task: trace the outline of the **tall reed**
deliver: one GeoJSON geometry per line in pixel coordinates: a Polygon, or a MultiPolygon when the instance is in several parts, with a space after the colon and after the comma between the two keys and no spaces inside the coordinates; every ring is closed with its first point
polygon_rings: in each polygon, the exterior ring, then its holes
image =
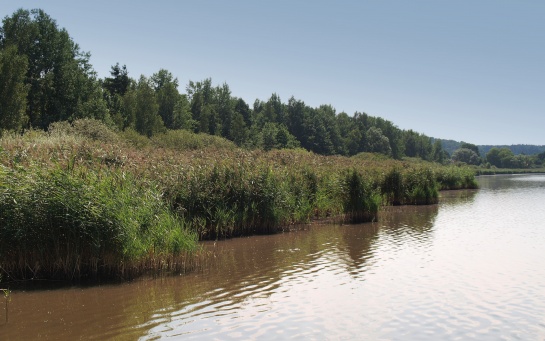
{"type": "Polygon", "coordinates": [[[365,179],[357,170],[354,169],[345,173],[344,176],[343,200],[344,206],[345,220],[351,223],[358,223],[372,221],[376,220],[381,199],[379,194],[372,186],[371,182],[365,179]]]}
{"type": "Polygon", "coordinates": [[[316,218],[344,217],[346,222],[376,221],[380,204],[428,204],[437,202],[438,189],[465,188],[475,186],[474,172],[469,168],[440,166],[418,161],[398,161],[362,154],[352,158],[317,155],[301,149],[265,151],[240,149],[224,139],[183,131],[171,131],[150,139],[129,130],[117,134],[96,120],[54,124],[47,132],[31,130],[23,135],[6,135],[0,138],[0,268],[10,276],[2,279],[41,278],[75,279],[134,276],[152,269],[163,271],[185,271],[201,261],[197,239],[216,239],[260,233],[272,233],[289,229],[294,225],[307,223],[316,218]]]}
{"type": "Polygon", "coordinates": [[[438,199],[439,184],[435,174],[431,168],[425,167],[408,168],[403,170],[395,167],[385,174],[380,187],[385,200],[388,205],[414,204],[419,205],[424,205],[437,203],[438,199]]]}
{"type": "Polygon", "coordinates": [[[3,270],[10,278],[27,279],[45,277],[57,279],[78,279],[101,276],[118,276],[128,272],[137,273],[146,269],[128,269],[145,259],[161,253],[175,254],[196,249],[196,238],[181,221],[171,214],[158,192],[137,185],[130,175],[115,171],[92,172],[85,168],[77,167],[69,170],[55,169],[45,170],[35,167],[8,169],[2,166],[0,174],[0,252],[3,270]]]}

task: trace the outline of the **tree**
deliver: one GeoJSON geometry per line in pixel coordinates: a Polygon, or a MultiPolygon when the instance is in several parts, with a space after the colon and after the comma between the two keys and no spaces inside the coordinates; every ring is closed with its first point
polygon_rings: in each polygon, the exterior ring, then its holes
{"type": "Polygon", "coordinates": [[[18,54],[27,57],[28,65],[25,82],[28,87],[27,104],[26,112],[31,126],[46,128],[52,122],[83,117],[91,117],[108,120],[108,116],[95,73],[89,62],[90,54],[80,51],[79,47],[71,38],[66,30],[58,28],[56,22],[41,9],[26,10],[20,9],[11,16],[3,19],[3,24],[0,30],[0,48],[4,49],[9,46],[16,46],[18,54]]]}
{"type": "Polygon", "coordinates": [[[136,89],[137,83],[133,80],[131,80],[131,84],[129,85],[128,89],[125,94],[122,98],[122,102],[119,122],[116,122],[120,128],[125,129],[129,128],[136,129],[136,99],[137,93],[136,89]]]}
{"type": "Polygon", "coordinates": [[[342,139],[340,133],[336,118],[336,113],[334,108],[330,105],[322,105],[316,109],[316,113],[321,119],[327,131],[327,135],[332,145],[332,150],[331,154],[342,154],[344,148],[342,139]]]}
{"type": "Polygon", "coordinates": [[[164,127],[161,117],[158,114],[159,107],[157,103],[154,90],[151,85],[149,80],[145,77],[141,75],[136,88],[136,100],[134,108],[135,112],[134,116],[136,117],[135,127],[138,132],[149,137],[162,131],[164,127]]]}
{"type": "Polygon", "coordinates": [[[480,154],[479,149],[477,145],[461,141],[460,148],[470,149],[470,150],[474,151],[476,155],[480,157],[480,154]]]}
{"type": "Polygon", "coordinates": [[[266,122],[261,132],[261,134],[262,148],[267,151],[277,147],[276,134],[277,136],[278,130],[277,125],[273,122],[266,122]]]}
{"type": "Polygon", "coordinates": [[[249,106],[243,99],[237,97],[234,109],[235,113],[239,113],[243,118],[246,126],[250,126],[252,123],[252,112],[249,106]]]}
{"type": "Polygon", "coordinates": [[[349,155],[355,155],[363,151],[363,135],[360,130],[356,127],[355,127],[348,133],[347,138],[347,146],[349,155]]]}
{"type": "Polygon", "coordinates": [[[262,130],[260,135],[261,147],[265,150],[288,148],[296,148],[300,146],[299,142],[298,142],[294,136],[290,134],[285,125],[272,122],[266,122],[262,130]]]}
{"type": "Polygon", "coordinates": [[[164,69],[161,69],[150,78],[155,91],[158,107],[158,114],[162,119],[166,128],[171,129],[176,129],[175,107],[180,99],[180,95],[177,89],[178,85],[178,80],[168,71],[164,69]]]}
{"type": "Polygon", "coordinates": [[[289,99],[286,111],[287,109],[287,127],[289,132],[293,135],[300,141],[303,146],[307,145],[307,140],[305,130],[305,125],[306,117],[308,114],[308,108],[302,100],[296,100],[293,96],[289,99]]]}
{"type": "Polygon", "coordinates": [[[193,120],[190,108],[190,104],[186,94],[181,94],[174,108],[173,117],[173,125],[172,129],[183,129],[191,131],[195,130],[197,126],[197,121],[193,120]]]}
{"type": "Polygon", "coordinates": [[[379,153],[390,156],[391,154],[391,149],[389,141],[387,137],[383,135],[381,129],[374,127],[370,127],[367,131],[366,135],[367,137],[367,143],[366,150],[370,152],[379,153]]]}
{"type": "Polygon", "coordinates": [[[243,116],[240,112],[235,112],[232,119],[230,123],[230,129],[229,134],[230,138],[234,143],[241,147],[246,141],[248,137],[248,130],[243,116]]]}
{"type": "Polygon", "coordinates": [[[438,139],[436,139],[433,145],[432,150],[432,160],[439,163],[443,163],[446,160],[450,158],[450,156],[447,151],[444,150],[442,146],[442,141],[438,139]]]}
{"type": "Polygon", "coordinates": [[[210,77],[201,82],[196,82],[190,81],[186,89],[190,102],[190,111],[191,109],[193,119],[197,124],[196,132],[206,133],[214,135],[217,129],[216,118],[217,118],[215,96],[216,89],[212,87],[212,83],[210,77]]]}
{"type": "Polygon", "coordinates": [[[265,122],[284,123],[285,125],[286,121],[284,110],[284,106],[281,101],[280,97],[274,92],[269,99],[265,104],[264,111],[264,116],[265,122]]]}
{"type": "Polygon", "coordinates": [[[507,168],[511,166],[511,161],[514,156],[513,152],[507,148],[502,148],[492,147],[486,155],[486,158],[489,163],[499,168],[507,168]]]}
{"type": "Polygon", "coordinates": [[[123,129],[127,127],[126,123],[126,119],[123,115],[123,98],[129,89],[132,80],[129,78],[127,69],[124,64],[121,68],[117,62],[116,65],[111,67],[110,73],[111,77],[107,77],[103,80],[102,85],[104,89],[103,96],[110,114],[115,124],[118,128],[123,129]]]}
{"type": "Polygon", "coordinates": [[[129,77],[126,65],[121,66],[117,62],[116,65],[111,67],[110,73],[111,77],[104,79],[104,87],[108,92],[109,94],[114,95],[124,96],[128,89],[131,81],[129,77]]]}
{"type": "Polygon", "coordinates": [[[216,95],[217,109],[218,121],[217,123],[221,125],[221,129],[216,133],[224,137],[230,140],[234,140],[234,138],[231,134],[232,130],[232,123],[234,112],[234,103],[231,96],[231,92],[229,87],[227,83],[225,83],[220,87],[219,85],[216,89],[216,95]]]}
{"type": "Polygon", "coordinates": [[[10,46],[0,51],[0,135],[3,130],[9,130],[20,131],[26,123],[26,98],[28,91],[28,87],[24,82],[25,75],[27,71],[28,64],[26,58],[17,54],[17,50],[15,46],[10,46]]]}
{"type": "Polygon", "coordinates": [[[430,138],[423,134],[417,133],[412,130],[408,130],[403,132],[404,138],[403,136],[405,155],[409,157],[419,157],[422,159],[427,160],[429,159],[433,149],[430,138]]]}
{"type": "Polygon", "coordinates": [[[397,127],[391,122],[387,120],[378,117],[374,119],[374,126],[381,129],[383,135],[388,138],[390,146],[391,152],[391,156],[396,159],[400,159],[402,157],[404,149],[403,147],[402,138],[401,139],[402,134],[401,130],[397,127]]]}
{"type": "Polygon", "coordinates": [[[452,155],[452,160],[455,161],[459,162],[463,162],[470,165],[478,165],[481,163],[481,159],[474,150],[466,148],[458,148],[452,155]]]}
{"type": "Polygon", "coordinates": [[[335,149],[330,137],[328,129],[326,127],[326,121],[322,111],[315,109],[310,109],[308,115],[305,115],[304,126],[305,143],[301,145],[307,149],[319,154],[327,155],[331,155],[335,153],[335,149]]]}

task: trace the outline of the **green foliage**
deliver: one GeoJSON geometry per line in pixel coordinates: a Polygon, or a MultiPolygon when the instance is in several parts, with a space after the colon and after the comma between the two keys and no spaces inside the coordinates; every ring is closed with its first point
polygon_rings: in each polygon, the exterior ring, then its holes
{"type": "Polygon", "coordinates": [[[188,232],[182,223],[170,213],[160,194],[151,188],[139,186],[129,175],[118,171],[90,172],[86,168],[52,169],[43,170],[33,166],[28,169],[8,169],[4,167],[0,169],[0,255],[3,269],[12,278],[39,278],[44,276],[61,279],[76,279],[86,276],[121,275],[140,270],[132,268],[151,255],[157,255],[163,252],[171,254],[196,249],[195,236],[188,232]]]}
{"type": "Polygon", "coordinates": [[[180,126],[181,120],[177,114],[183,115],[183,113],[175,110],[176,106],[180,100],[180,95],[177,89],[178,85],[178,80],[172,76],[170,72],[164,69],[162,69],[155,73],[150,79],[155,91],[158,105],[158,113],[164,123],[166,128],[170,129],[183,128],[180,126]]]}
{"type": "Polygon", "coordinates": [[[352,223],[358,223],[372,221],[376,220],[381,199],[379,194],[373,189],[371,181],[364,179],[363,175],[354,169],[344,174],[343,183],[344,191],[343,206],[346,220],[352,223]]]}
{"type": "Polygon", "coordinates": [[[46,128],[51,123],[56,121],[86,117],[91,117],[104,120],[109,119],[96,77],[89,62],[90,54],[81,51],[68,34],[66,30],[58,28],[56,22],[47,15],[43,10],[35,9],[30,11],[21,9],[15,12],[11,17],[4,17],[0,31],[0,48],[5,49],[11,46],[16,46],[19,56],[25,56],[28,62],[26,73],[25,83],[28,88],[26,112],[32,127],[46,128]]]}
{"type": "Polygon", "coordinates": [[[493,147],[487,156],[490,154],[492,160],[495,160],[494,163],[490,162],[492,164],[497,167],[498,162],[501,165],[500,168],[521,169],[540,168],[543,164],[542,154],[534,155],[513,155],[513,153],[503,148],[501,148],[499,152],[495,154],[496,150],[493,147]]]}
{"type": "Polygon", "coordinates": [[[379,153],[386,155],[391,155],[392,151],[388,138],[382,134],[382,129],[374,127],[370,127],[366,133],[367,142],[367,146],[366,150],[370,152],[379,153]]]}
{"type": "Polygon", "coordinates": [[[479,165],[482,161],[478,154],[472,149],[464,148],[460,148],[455,151],[452,155],[452,160],[456,162],[461,162],[465,163],[469,165],[479,165]]]}
{"type": "Polygon", "coordinates": [[[425,166],[402,168],[395,167],[385,174],[381,184],[381,191],[387,204],[391,205],[414,204],[420,205],[435,204],[438,200],[438,190],[443,189],[477,188],[477,185],[475,181],[474,172],[468,168],[460,167],[437,167],[435,170],[425,166]]]}
{"type": "Polygon", "coordinates": [[[195,131],[196,127],[198,126],[198,122],[194,121],[190,110],[190,104],[186,95],[180,95],[174,107],[173,112],[172,120],[170,129],[184,129],[190,131],[195,131]]]}
{"type": "MultiPolygon", "coordinates": [[[[492,148],[486,155],[486,159],[490,164],[499,168],[510,168],[514,162],[513,161],[514,155],[512,151],[507,148],[492,148]]],[[[512,168],[517,168],[516,166],[512,168]]]]}
{"type": "Polygon", "coordinates": [[[269,233],[285,230],[296,224],[304,224],[315,218],[344,219],[355,222],[378,219],[378,209],[381,203],[428,204],[436,201],[438,188],[463,188],[474,184],[474,173],[466,167],[430,167],[430,163],[397,162],[380,154],[362,153],[353,158],[320,156],[302,149],[261,151],[241,150],[224,138],[178,130],[154,135],[151,139],[129,129],[112,138],[116,133],[96,120],[52,123],[48,132],[32,130],[20,135],[11,134],[0,138],[0,265],[15,278],[45,277],[52,278],[127,276],[144,272],[148,269],[176,268],[175,257],[183,257],[197,237],[214,239],[258,233],[269,233]]]}
{"type": "Polygon", "coordinates": [[[236,146],[230,141],[220,137],[206,134],[198,134],[185,130],[169,130],[164,133],[153,136],[151,140],[155,146],[179,150],[198,150],[200,149],[219,150],[223,149],[228,150],[233,150],[236,146]]]}
{"type": "Polygon", "coordinates": [[[118,128],[123,129],[129,126],[124,118],[123,101],[123,97],[129,89],[131,83],[126,66],[120,67],[118,62],[115,66],[112,66],[110,71],[111,77],[106,77],[104,80],[102,85],[105,90],[103,93],[110,115],[118,128]]]}
{"type": "MultiPolygon", "coordinates": [[[[36,9],[30,11],[21,9],[4,18],[0,32],[0,67],[8,62],[10,67],[2,67],[3,89],[0,96],[0,130],[20,130],[28,125],[45,129],[53,122],[72,121],[84,118],[101,120],[108,126],[115,126],[121,130],[132,129],[148,137],[170,130],[184,129],[190,131],[223,137],[238,145],[252,148],[277,149],[301,147],[321,155],[355,155],[362,152],[381,153],[399,160],[405,157],[417,158],[443,163],[449,158],[442,146],[449,145],[448,150],[453,151],[452,146],[470,149],[479,155],[479,148],[471,143],[435,140],[411,130],[401,130],[390,121],[358,112],[351,116],[337,112],[331,105],[323,105],[313,108],[292,97],[284,104],[276,92],[266,101],[256,100],[252,110],[244,100],[233,96],[227,83],[215,87],[210,78],[197,82],[190,81],[183,95],[178,90],[178,80],[168,70],[162,69],[148,78],[141,76],[138,81],[130,78],[126,66],[118,63],[111,67],[110,76],[99,82],[89,62],[90,54],[81,51],[65,29],[59,28],[56,22],[42,10],[36,9]]],[[[517,157],[506,163],[511,167],[535,167],[539,160],[517,157]]]]}
{"type": "Polygon", "coordinates": [[[149,137],[160,132],[164,131],[164,127],[163,122],[158,113],[159,105],[158,105],[155,93],[147,77],[141,76],[136,87],[135,93],[135,97],[136,102],[134,106],[135,128],[138,132],[149,137]]]}
{"type": "Polygon", "coordinates": [[[392,205],[400,205],[404,202],[405,198],[405,192],[403,180],[403,176],[401,172],[398,168],[394,167],[386,174],[381,187],[381,191],[385,198],[386,202],[392,205]]]}
{"type": "Polygon", "coordinates": [[[48,129],[49,134],[53,136],[71,135],[75,135],[97,141],[108,142],[118,142],[119,140],[118,135],[108,127],[101,121],[93,119],[80,119],[71,123],[64,121],[56,122],[51,124],[48,129]]]}
{"type": "Polygon", "coordinates": [[[479,146],[480,154],[485,155],[493,148],[508,148],[516,155],[522,154],[527,155],[533,155],[545,152],[545,145],[532,145],[518,144],[516,145],[495,145],[497,146],[489,145],[483,145],[479,146]]]}
{"type": "Polygon", "coordinates": [[[294,136],[290,134],[286,127],[284,125],[280,125],[276,123],[267,122],[264,126],[260,133],[258,137],[259,147],[267,151],[273,149],[281,149],[285,148],[290,149],[298,148],[300,146],[299,143],[294,136]]]}
{"type": "Polygon", "coordinates": [[[169,190],[168,196],[173,198],[174,208],[186,221],[201,222],[195,225],[201,238],[215,239],[229,237],[243,234],[276,232],[283,225],[287,223],[289,216],[284,205],[287,194],[278,176],[265,167],[257,170],[240,167],[233,169],[221,166],[215,166],[211,169],[193,169],[183,182],[169,190]]]}
{"type": "Polygon", "coordinates": [[[421,205],[419,204],[425,204],[425,205],[437,203],[439,186],[437,183],[434,172],[428,168],[418,169],[411,170],[404,176],[405,198],[406,203],[421,205]]]}
{"type": "Polygon", "coordinates": [[[409,130],[403,132],[404,150],[406,156],[411,157],[418,157],[424,160],[430,160],[433,147],[431,143],[431,139],[425,135],[409,130]]]}
{"type": "Polygon", "coordinates": [[[450,156],[447,151],[443,149],[443,145],[441,140],[435,140],[432,150],[432,155],[431,159],[434,161],[443,164],[448,158],[449,160],[450,156]]]}
{"type": "Polygon", "coordinates": [[[479,149],[477,145],[465,142],[462,141],[460,147],[458,148],[464,149],[468,149],[472,151],[479,157],[480,157],[480,154],[479,149]]]}
{"type": "Polygon", "coordinates": [[[450,166],[448,167],[443,167],[435,169],[435,174],[440,190],[474,189],[478,187],[475,177],[475,171],[467,167],[450,166]]]}
{"type": "Polygon", "coordinates": [[[26,108],[26,98],[28,91],[28,86],[24,83],[26,71],[28,65],[26,56],[17,55],[17,50],[15,46],[9,46],[0,50],[0,136],[4,130],[20,131],[26,123],[27,117],[25,112],[26,108]]]}

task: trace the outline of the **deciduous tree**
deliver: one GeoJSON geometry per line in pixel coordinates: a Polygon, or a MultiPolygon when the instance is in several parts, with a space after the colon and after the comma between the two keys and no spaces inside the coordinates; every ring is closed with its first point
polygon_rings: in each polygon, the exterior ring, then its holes
{"type": "Polygon", "coordinates": [[[25,56],[19,55],[15,46],[9,46],[0,50],[0,135],[3,130],[21,131],[27,120],[26,113],[26,98],[29,88],[25,85],[24,80],[28,64],[25,56]]]}
{"type": "Polygon", "coordinates": [[[3,19],[3,24],[0,30],[0,48],[5,48],[9,46],[16,46],[18,54],[26,56],[28,61],[28,65],[25,82],[28,86],[27,105],[26,111],[30,124],[36,127],[47,128],[50,123],[61,120],[73,119],[81,117],[92,117],[104,120],[108,120],[106,107],[101,94],[96,75],[89,62],[90,54],[81,51],[78,45],[74,42],[65,29],[59,29],[55,21],[42,10],[36,9],[30,11],[21,9],[11,16],[3,19]]]}

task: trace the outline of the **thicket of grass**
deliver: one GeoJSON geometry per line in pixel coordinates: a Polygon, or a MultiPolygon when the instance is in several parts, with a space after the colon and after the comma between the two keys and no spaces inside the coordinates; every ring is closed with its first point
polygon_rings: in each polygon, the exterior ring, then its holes
{"type": "Polygon", "coordinates": [[[317,218],[338,217],[347,222],[360,222],[378,219],[380,204],[428,204],[437,202],[439,189],[472,188],[476,186],[472,169],[456,167],[444,167],[429,163],[387,160],[370,155],[359,155],[355,157],[321,156],[302,150],[243,150],[220,138],[183,131],[172,131],[149,139],[130,131],[115,133],[97,121],[86,120],[69,123],[57,123],[46,132],[30,131],[22,136],[4,136],[0,141],[0,265],[4,279],[39,278],[73,279],[87,277],[132,276],[152,269],[183,270],[197,249],[197,239],[214,239],[260,233],[274,233],[317,218]]]}
{"type": "Polygon", "coordinates": [[[116,170],[94,172],[82,167],[63,169],[56,168],[45,169],[33,165],[10,169],[0,165],[0,266],[5,278],[27,278],[80,279],[88,277],[129,277],[157,267],[164,270],[183,270],[188,254],[197,249],[197,236],[185,226],[183,221],[175,217],[161,197],[161,193],[148,186],[142,187],[129,175],[116,170]]]}

